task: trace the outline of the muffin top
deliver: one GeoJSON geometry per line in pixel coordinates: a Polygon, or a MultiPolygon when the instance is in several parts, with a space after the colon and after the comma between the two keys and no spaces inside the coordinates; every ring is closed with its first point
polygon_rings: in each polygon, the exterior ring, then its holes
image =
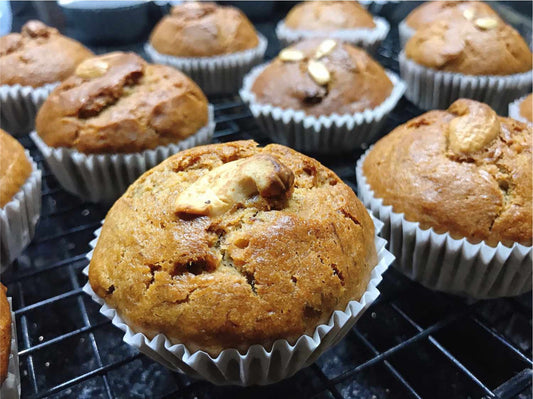
{"type": "Polygon", "coordinates": [[[494,246],[499,242],[509,246],[516,242],[526,245],[532,245],[532,129],[526,125],[509,118],[499,117],[488,105],[471,100],[461,99],[455,102],[445,111],[430,111],[398,127],[378,142],[368,154],[363,165],[363,172],[376,197],[383,198],[384,205],[392,205],[395,212],[404,213],[407,220],[419,222],[424,230],[431,227],[438,232],[449,232],[455,238],[465,237],[474,244],[483,240],[489,245],[494,246]]]}
{"type": "Polygon", "coordinates": [[[312,333],[316,326],[327,321],[335,309],[344,309],[350,300],[358,300],[366,290],[372,270],[377,263],[373,223],[366,210],[350,188],[331,171],[315,160],[286,147],[274,144],[260,149],[253,140],[196,147],[174,155],[139,178],[115,204],[108,213],[90,264],[89,280],[93,290],[118,312],[131,328],[150,337],[163,332],[173,343],[184,343],[191,352],[199,348],[214,355],[227,348],[245,350],[252,344],[269,345],[278,338],[294,342],[300,335],[312,333]]]}
{"type": "Polygon", "coordinates": [[[532,99],[533,101],[533,94],[529,94],[520,104],[520,115],[524,118],[531,122],[533,122],[532,110],[533,106],[532,99]]]}
{"type": "Polygon", "coordinates": [[[6,295],[7,289],[4,285],[0,283],[0,384],[2,384],[6,378],[8,373],[9,358],[11,351],[11,313],[8,301],[6,295]]]}
{"type": "Polygon", "coordinates": [[[32,166],[28,159],[22,146],[17,140],[0,128],[0,208],[3,208],[19,191],[30,175],[32,170],[32,166]]]}
{"type": "Polygon", "coordinates": [[[197,85],[186,76],[177,70],[166,66],[149,64],[133,53],[114,52],[109,54],[89,59],[80,64],[74,74],[53,91],[39,110],[36,120],[36,131],[46,144],[52,147],[70,147],[84,153],[131,153],[177,142],[192,135],[208,123],[207,99],[197,85]]]}
{"type": "Polygon", "coordinates": [[[158,53],[181,57],[206,57],[233,53],[257,47],[259,42],[257,34],[252,24],[240,10],[234,7],[216,5],[215,3],[207,2],[190,3],[186,2],[173,7],[170,14],[162,19],[155,27],[150,38],[150,43],[158,53]]]}
{"type": "Polygon", "coordinates": [[[285,49],[262,71],[253,84],[252,89],[258,102],[272,105],[287,109],[302,110],[308,114],[317,116],[335,113],[342,114],[359,112],[379,106],[391,93],[393,86],[384,69],[363,50],[332,39],[308,39],[285,49]]]}
{"type": "Polygon", "coordinates": [[[447,20],[461,18],[468,18],[491,17],[500,20],[499,15],[486,3],[478,1],[429,1],[417,7],[406,17],[405,21],[408,26],[415,30],[432,23],[439,19],[443,19],[447,20]]]}
{"type": "Polygon", "coordinates": [[[527,44],[516,30],[494,17],[478,17],[466,18],[465,16],[447,20],[439,20],[418,30],[406,44],[405,51],[408,58],[423,66],[444,71],[460,73],[468,75],[509,75],[529,71],[532,67],[532,54],[527,44]]]}
{"type": "Polygon", "coordinates": [[[287,15],[284,21],[285,26],[292,29],[310,30],[317,31],[326,31],[330,32],[335,30],[365,28],[372,28],[376,27],[372,15],[356,1],[305,1],[294,6],[287,15]]]}
{"type": "Polygon", "coordinates": [[[39,21],[32,20],[26,23],[22,28],[21,33],[13,33],[0,37],[0,84],[7,85],[19,85],[37,87],[63,80],[72,74],[79,63],[94,54],[78,42],[62,35],[54,28],[49,27],[39,21]]]}

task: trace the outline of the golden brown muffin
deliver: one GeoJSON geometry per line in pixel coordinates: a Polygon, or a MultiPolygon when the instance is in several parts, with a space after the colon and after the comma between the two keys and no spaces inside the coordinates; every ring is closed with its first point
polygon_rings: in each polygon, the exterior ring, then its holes
{"type": "Polygon", "coordinates": [[[430,111],[400,126],[376,143],[364,161],[363,172],[376,197],[383,198],[384,204],[393,206],[395,212],[404,213],[407,220],[420,222],[423,229],[432,227],[438,232],[450,232],[455,239],[465,237],[470,241],[476,243],[482,240],[494,247],[499,241],[508,246],[516,242],[526,245],[532,245],[532,127],[509,118],[500,117],[487,105],[472,100],[460,99],[455,102],[445,111],[430,111]]]}
{"type": "Polygon", "coordinates": [[[84,153],[132,153],[180,141],[195,133],[202,127],[206,125],[208,120],[208,110],[207,99],[197,85],[182,73],[170,67],[149,64],[133,53],[124,53],[117,52],[89,59],[79,65],[74,74],[53,91],[39,110],[36,120],[36,131],[46,144],[52,147],[70,147],[84,153]]]}
{"type": "Polygon", "coordinates": [[[259,42],[257,34],[252,24],[239,9],[227,6],[220,6],[210,2],[203,3],[186,3],[174,6],[170,14],[162,19],[155,27],[150,38],[150,43],[158,53],[181,57],[206,57],[233,53],[257,47],[259,42]]]}
{"type": "Polygon", "coordinates": [[[372,28],[376,26],[370,13],[356,1],[305,1],[294,6],[287,15],[284,21],[285,26],[292,29],[296,29],[328,32],[345,29],[372,28]]]}
{"type": "Polygon", "coordinates": [[[358,112],[378,106],[390,95],[393,85],[382,67],[363,50],[331,39],[310,39],[298,43],[282,51],[261,73],[256,79],[251,89],[259,103],[270,104],[286,109],[304,110],[307,114],[318,116],[336,113],[342,114],[358,112]],[[325,80],[320,79],[325,76],[325,80]]]}
{"type": "Polygon", "coordinates": [[[531,122],[533,122],[532,110],[533,106],[532,102],[533,98],[533,94],[529,94],[520,104],[520,115],[524,118],[531,122]]]}
{"type": "Polygon", "coordinates": [[[447,20],[461,18],[468,18],[491,17],[501,20],[498,14],[486,3],[478,1],[428,1],[414,9],[405,19],[406,24],[411,28],[416,30],[422,27],[441,19],[447,20]]]}
{"type": "Polygon", "coordinates": [[[3,208],[7,203],[11,201],[15,194],[17,194],[30,175],[32,170],[31,164],[28,159],[22,146],[17,140],[0,128],[0,208],[3,208]]]}
{"type": "Polygon", "coordinates": [[[366,289],[371,272],[377,262],[373,223],[366,210],[350,188],[332,172],[313,159],[281,145],[270,145],[261,149],[252,140],[197,147],[177,154],[141,176],[113,206],[107,216],[90,264],[89,280],[93,290],[121,315],[132,329],[150,337],[163,332],[173,343],[183,343],[191,350],[201,349],[214,355],[226,348],[244,350],[253,344],[269,345],[278,338],[294,342],[300,335],[312,333],[317,325],[326,322],[336,308],[344,310],[350,300],[358,300],[366,289]]]}
{"type": "Polygon", "coordinates": [[[8,373],[8,367],[11,350],[11,313],[8,301],[6,295],[7,289],[4,285],[0,283],[0,384],[2,384],[6,378],[8,373]]]}
{"type": "Polygon", "coordinates": [[[444,71],[460,73],[467,75],[509,75],[529,71],[532,67],[532,53],[523,38],[512,27],[493,17],[482,17],[469,20],[463,17],[447,20],[439,20],[417,31],[406,44],[405,51],[408,58],[423,66],[444,71]]]}
{"type": "Polygon", "coordinates": [[[0,37],[0,84],[7,85],[19,85],[37,87],[64,80],[73,73],[77,65],[85,59],[90,57],[94,54],[78,42],[62,35],[54,28],[49,27],[38,21],[29,21],[22,28],[21,33],[13,33],[0,37]]]}

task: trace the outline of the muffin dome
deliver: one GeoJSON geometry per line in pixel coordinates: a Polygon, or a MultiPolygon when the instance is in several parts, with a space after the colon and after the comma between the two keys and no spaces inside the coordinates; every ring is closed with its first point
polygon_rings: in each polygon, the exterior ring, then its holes
{"type": "Polygon", "coordinates": [[[323,31],[327,32],[336,30],[364,28],[373,28],[376,26],[370,13],[356,1],[305,1],[293,7],[284,20],[285,26],[292,29],[323,31]]]}
{"type": "Polygon", "coordinates": [[[150,43],[158,53],[181,57],[206,57],[233,53],[257,47],[259,42],[257,34],[252,24],[242,12],[237,8],[225,6],[219,6],[214,3],[204,2],[186,3],[174,6],[170,14],[162,19],[155,27],[150,38],[150,43]]]}
{"type": "Polygon", "coordinates": [[[407,43],[405,49],[406,56],[418,64],[438,70],[453,72],[469,75],[509,75],[529,71],[532,67],[532,54],[527,44],[517,31],[497,18],[493,17],[475,17],[470,20],[464,17],[460,17],[447,20],[439,20],[418,30],[407,43]]]}
{"type": "Polygon", "coordinates": [[[272,105],[287,109],[301,110],[310,115],[318,116],[323,115],[353,113],[376,107],[384,101],[391,93],[393,86],[384,69],[363,50],[331,39],[312,39],[300,42],[282,51],[257,77],[251,89],[258,102],[272,105]]]}
{"type": "Polygon", "coordinates": [[[7,289],[4,285],[0,283],[0,386],[7,377],[8,371],[9,359],[11,351],[11,313],[8,301],[6,295],[7,289]]]}
{"type": "Polygon", "coordinates": [[[197,147],[177,154],[141,176],[115,204],[108,213],[90,264],[89,280],[93,290],[118,312],[131,328],[151,337],[163,332],[173,343],[184,343],[191,352],[198,348],[214,355],[227,348],[245,350],[252,344],[269,345],[278,338],[293,342],[304,333],[312,333],[317,325],[327,321],[335,309],[344,309],[350,300],[358,300],[365,291],[377,260],[372,219],[351,189],[332,172],[318,162],[284,146],[272,145],[259,149],[253,140],[197,147]]]}
{"type": "Polygon", "coordinates": [[[498,117],[489,106],[472,100],[460,99],[455,102],[445,111],[430,111],[396,128],[389,134],[377,142],[364,161],[362,170],[376,198],[382,198],[384,205],[392,205],[394,212],[404,213],[407,220],[420,223],[423,229],[432,228],[438,232],[448,232],[455,238],[465,237],[474,244],[483,240],[489,245],[495,246],[499,242],[509,246],[516,242],[526,245],[532,245],[532,127],[509,118],[498,117]]]}
{"type": "Polygon", "coordinates": [[[190,136],[207,124],[208,118],[207,99],[195,83],[179,71],[167,66],[149,64],[135,54],[116,52],[86,60],[78,66],[74,74],[52,92],[39,111],[36,121],[36,130],[38,134],[48,146],[73,148],[84,153],[121,153],[136,152],[178,142],[190,136]]]}
{"type": "Polygon", "coordinates": [[[29,21],[22,28],[21,33],[13,33],[0,37],[0,85],[17,85],[37,87],[63,80],[72,74],[79,63],[89,57],[93,56],[92,52],[76,41],[63,36],[54,28],[49,27],[38,21],[29,21]]]}
{"type": "Polygon", "coordinates": [[[524,118],[531,122],[533,122],[533,118],[532,114],[533,110],[533,94],[529,94],[520,104],[520,115],[524,118]]]}
{"type": "Polygon", "coordinates": [[[31,165],[25,153],[24,149],[20,143],[10,135],[0,128],[0,208],[3,208],[19,191],[31,173],[32,169],[31,165]]]}

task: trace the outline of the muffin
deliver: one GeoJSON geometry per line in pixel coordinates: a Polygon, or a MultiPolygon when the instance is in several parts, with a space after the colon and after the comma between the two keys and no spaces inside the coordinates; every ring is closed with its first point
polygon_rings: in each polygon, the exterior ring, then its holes
{"type": "Polygon", "coordinates": [[[215,128],[206,98],[197,85],[179,71],[167,66],[149,64],[133,53],[116,52],[91,58],[79,65],[74,74],[53,91],[40,109],[36,119],[36,131],[31,136],[42,153],[55,176],[66,190],[92,201],[104,201],[116,199],[135,178],[173,153],[188,147],[209,141],[215,128]]]}
{"type": "MultiPolygon", "coordinates": [[[[239,357],[237,350],[253,357],[261,356],[276,357],[276,363],[291,356],[265,352],[283,346],[285,352],[304,335],[312,335],[318,326],[327,323],[335,311],[342,312],[365,295],[382,250],[376,246],[372,219],[351,189],[332,172],[316,161],[288,148],[274,144],[260,149],[254,141],[242,141],[194,148],[175,155],[139,178],[113,206],[107,215],[90,261],[89,280],[92,289],[108,309],[112,309],[132,334],[141,333],[147,343],[165,339],[165,348],[157,349],[159,359],[185,352],[215,363],[215,367],[228,367],[225,383],[261,383],[261,372],[248,375],[251,359],[219,364],[219,360],[231,354],[239,357]],[[244,376],[239,371],[244,366],[244,376]]],[[[186,364],[205,377],[211,367],[186,364]]],[[[287,375],[279,372],[283,367],[274,370],[278,380],[287,375]]],[[[297,371],[289,367],[289,375],[297,371]]]]}
{"type": "Polygon", "coordinates": [[[439,20],[418,30],[408,42],[404,51],[400,55],[400,69],[402,77],[407,83],[406,97],[420,107],[425,109],[444,108],[460,97],[472,98],[487,103],[499,113],[506,112],[510,101],[530,91],[531,83],[532,54],[526,43],[516,30],[494,17],[463,17],[453,19],[439,20]]]}
{"type": "Polygon", "coordinates": [[[371,15],[365,8],[355,1],[305,1],[294,6],[283,20],[277,25],[276,34],[284,47],[303,39],[318,38],[335,38],[364,48],[370,51],[376,50],[387,35],[390,27],[386,20],[371,15]]]}
{"type": "Polygon", "coordinates": [[[501,20],[498,14],[486,3],[478,1],[428,1],[417,7],[399,24],[399,31],[401,44],[403,48],[406,43],[416,30],[431,24],[440,19],[449,20],[464,18],[469,18],[490,17],[499,20],[501,20]]]}
{"type": "Polygon", "coordinates": [[[54,86],[72,74],[79,63],[92,56],[92,52],[87,49],[79,43],[60,34],[56,29],[49,27],[38,21],[29,21],[22,28],[21,33],[13,33],[0,37],[0,94],[0,111],[2,128],[12,133],[24,134],[33,128],[34,120],[37,110],[54,86]]]}
{"type": "Polygon", "coordinates": [[[40,210],[41,173],[18,141],[0,128],[0,225],[2,233],[0,237],[0,252],[1,268],[5,267],[13,261],[27,245],[33,237],[40,210]]]}
{"type": "Polygon", "coordinates": [[[258,33],[244,14],[238,8],[227,6],[220,6],[210,2],[191,3],[187,2],[173,7],[169,15],[163,18],[155,27],[145,48],[154,62],[173,66],[181,70],[195,80],[204,91],[209,94],[231,93],[236,92],[241,85],[243,76],[253,66],[257,64],[262,60],[267,44],[266,39],[258,33]]]}
{"type": "Polygon", "coordinates": [[[445,111],[430,111],[396,128],[369,150],[358,167],[358,186],[364,203],[388,226],[391,250],[398,259],[397,266],[410,277],[431,288],[478,297],[492,297],[518,295],[531,289],[532,201],[532,180],[531,127],[509,118],[499,117],[488,105],[467,99],[459,99],[445,111]]]}
{"type": "Polygon", "coordinates": [[[11,322],[12,324],[10,306],[6,296],[7,289],[4,285],[0,283],[0,386],[3,384],[7,377],[8,373],[9,360],[11,352],[11,322]]]}
{"type": "Polygon", "coordinates": [[[530,94],[519,99],[515,101],[509,105],[509,116],[517,120],[525,123],[532,124],[533,122],[533,118],[532,114],[533,110],[533,106],[532,99],[533,101],[533,96],[530,92],[530,94]]]}
{"type": "Polygon", "coordinates": [[[273,140],[302,151],[311,152],[336,152],[340,150],[348,151],[361,145],[372,141],[379,132],[387,114],[392,110],[403,93],[404,86],[393,73],[386,71],[363,50],[333,39],[308,39],[285,49],[270,63],[256,68],[246,78],[241,94],[244,101],[250,104],[250,108],[260,125],[273,140]]]}

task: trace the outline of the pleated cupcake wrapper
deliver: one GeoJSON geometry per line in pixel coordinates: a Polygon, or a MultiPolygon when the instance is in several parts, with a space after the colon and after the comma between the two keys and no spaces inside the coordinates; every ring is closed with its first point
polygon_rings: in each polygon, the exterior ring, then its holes
{"type": "Polygon", "coordinates": [[[34,235],[35,231],[35,227],[39,218],[41,206],[41,172],[30,156],[27,150],[26,155],[31,164],[32,168],[30,175],[22,186],[18,193],[2,208],[0,208],[0,272],[4,271],[11,263],[23,250],[30,242],[34,235]]]}
{"type": "Polygon", "coordinates": [[[30,86],[12,85],[0,85],[0,127],[12,135],[17,136],[26,134],[34,128],[36,114],[38,110],[53,89],[60,84],[58,82],[35,88],[30,86]]]}
{"type": "Polygon", "coordinates": [[[47,146],[36,132],[32,132],[30,136],[43,155],[48,165],[58,181],[65,190],[90,202],[112,202],[125,192],[129,185],[145,172],[163,161],[173,154],[192,147],[209,143],[212,138],[215,128],[213,107],[209,105],[209,115],[208,124],[193,135],[179,142],[136,153],[122,154],[85,154],[69,148],[55,148],[47,146]]]}
{"type": "Polygon", "coordinates": [[[532,247],[515,243],[512,247],[507,247],[499,243],[497,247],[492,247],[484,243],[473,244],[464,239],[453,239],[449,233],[440,234],[431,229],[422,229],[418,223],[405,220],[404,214],[394,212],[392,206],[383,205],[383,200],[375,197],[363,173],[362,166],[369,149],[357,163],[356,172],[359,198],[375,217],[379,218],[385,224],[381,234],[389,243],[389,249],[396,258],[395,266],[405,275],[431,289],[478,298],[493,298],[519,295],[531,290],[532,276],[532,247]]]}
{"type": "Polygon", "coordinates": [[[387,70],[387,74],[393,85],[393,90],[387,99],[381,104],[375,108],[352,114],[335,114],[317,117],[308,115],[303,111],[299,111],[292,109],[285,109],[267,104],[259,103],[251,89],[255,80],[268,64],[264,64],[254,68],[245,78],[240,93],[242,100],[249,105],[252,114],[262,129],[274,141],[291,147],[299,151],[310,153],[332,153],[342,151],[349,151],[375,141],[382,131],[382,127],[389,113],[393,110],[405,91],[405,84],[393,73],[387,70]]]}
{"type": "Polygon", "coordinates": [[[402,49],[404,48],[408,40],[413,36],[416,31],[416,30],[408,26],[405,20],[403,20],[399,23],[398,27],[400,43],[402,49]]]}
{"type": "MultiPolygon", "coordinates": [[[[102,306],[100,312],[111,320],[114,325],[125,332],[124,341],[137,348],[146,355],[170,369],[207,380],[215,384],[222,385],[230,384],[243,386],[271,384],[291,376],[301,369],[311,364],[326,350],[340,341],[363,313],[379,295],[377,286],[382,279],[382,275],[395,258],[386,249],[386,241],[377,235],[383,223],[373,217],[376,228],[375,246],[378,252],[378,263],[373,270],[366,290],[359,301],[350,301],[344,311],[338,310],[333,313],[328,323],[317,326],[312,336],[303,335],[293,345],[286,340],[276,340],[270,349],[259,345],[252,345],[243,355],[235,349],[224,349],[218,356],[214,357],[201,350],[191,353],[184,344],[172,344],[164,335],[160,334],[151,339],[140,333],[134,332],[113,308],[109,307],[104,300],[96,295],[88,282],[82,289],[102,306]]],[[[94,232],[96,237],[90,244],[92,249],[87,256],[90,261],[102,228],[94,232]]],[[[89,265],[83,272],[88,275],[89,265]]]]}
{"type": "Polygon", "coordinates": [[[390,25],[384,18],[378,17],[374,17],[375,28],[344,29],[328,32],[324,32],[309,30],[293,29],[286,27],[283,20],[279,22],[276,28],[276,34],[282,46],[286,47],[293,43],[306,39],[317,38],[329,38],[338,39],[356,46],[361,47],[371,53],[375,53],[377,49],[386,37],[390,29],[390,25]]]}
{"type": "Polygon", "coordinates": [[[7,298],[9,303],[12,321],[11,326],[11,342],[7,376],[5,381],[0,386],[0,398],[5,399],[19,399],[21,391],[19,365],[18,350],[15,315],[12,309],[12,298],[7,298]]]}
{"type": "Polygon", "coordinates": [[[403,50],[399,56],[400,70],[401,76],[407,85],[405,96],[412,102],[421,108],[426,110],[437,109],[445,109],[459,98],[468,98],[480,101],[490,105],[498,114],[505,114],[508,109],[508,104],[517,98],[531,91],[533,71],[504,76],[469,76],[457,73],[439,71],[422,66],[407,58],[403,50]]]}
{"type": "Polygon", "coordinates": [[[207,95],[237,93],[242,84],[242,79],[252,67],[262,62],[268,43],[266,38],[262,35],[258,33],[259,44],[255,48],[231,54],[209,57],[178,57],[162,54],[158,52],[148,43],[146,43],[144,49],[154,63],[171,66],[181,71],[187,75],[198,84],[207,95]]]}
{"type": "Polygon", "coordinates": [[[530,125],[533,125],[533,123],[521,115],[520,110],[520,106],[527,96],[523,96],[509,104],[508,112],[508,116],[512,118],[521,122],[526,123],[530,125]]]}

